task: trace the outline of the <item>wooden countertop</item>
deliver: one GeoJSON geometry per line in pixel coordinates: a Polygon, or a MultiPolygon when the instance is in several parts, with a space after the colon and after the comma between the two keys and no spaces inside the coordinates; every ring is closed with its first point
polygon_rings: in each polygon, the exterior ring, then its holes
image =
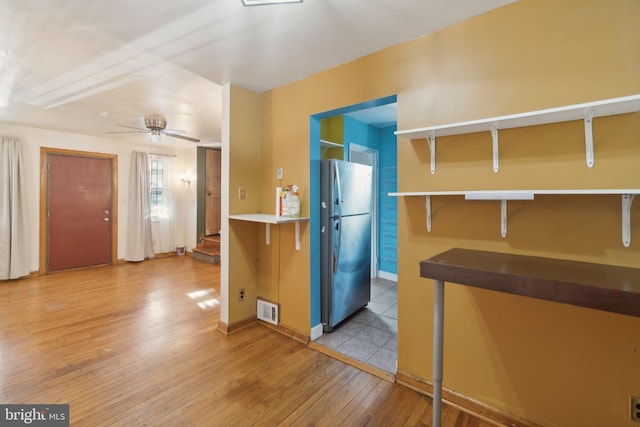
{"type": "Polygon", "coordinates": [[[455,248],[420,262],[420,273],[422,277],[524,296],[640,317],[640,269],[556,259],[455,248]]]}

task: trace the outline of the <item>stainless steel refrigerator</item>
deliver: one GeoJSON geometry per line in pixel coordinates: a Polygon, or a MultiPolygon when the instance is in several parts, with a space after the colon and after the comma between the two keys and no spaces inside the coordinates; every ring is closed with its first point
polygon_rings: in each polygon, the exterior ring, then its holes
{"type": "Polygon", "coordinates": [[[370,301],[371,229],[372,185],[372,167],[339,160],[321,160],[321,318],[324,331],[329,333],[338,324],[370,301]]]}

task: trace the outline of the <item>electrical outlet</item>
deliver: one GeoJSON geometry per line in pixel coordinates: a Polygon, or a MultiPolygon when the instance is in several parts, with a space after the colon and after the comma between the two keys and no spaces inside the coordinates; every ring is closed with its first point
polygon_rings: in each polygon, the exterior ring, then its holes
{"type": "Polygon", "coordinates": [[[283,168],[281,167],[276,169],[276,179],[279,180],[283,180],[284,172],[283,168]]]}
{"type": "Polygon", "coordinates": [[[630,418],[634,421],[640,423],[640,397],[634,396],[630,396],[630,418]]]}
{"type": "Polygon", "coordinates": [[[239,301],[244,301],[245,299],[245,289],[243,288],[242,287],[239,291],[239,301]]]}
{"type": "Polygon", "coordinates": [[[238,197],[240,200],[244,200],[245,198],[245,188],[241,187],[239,187],[238,190],[238,197]]]}

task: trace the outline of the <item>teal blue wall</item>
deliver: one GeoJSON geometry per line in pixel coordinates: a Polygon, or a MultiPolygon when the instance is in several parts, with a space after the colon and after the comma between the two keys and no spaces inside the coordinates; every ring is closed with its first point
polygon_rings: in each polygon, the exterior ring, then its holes
{"type": "Polygon", "coordinates": [[[397,197],[389,197],[388,192],[397,192],[397,138],[394,133],[397,129],[396,125],[379,129],[380,134],[379,185],[379,246],[379,270],[394,274],[397,274],[397,197]]]}
{"type": "Polygon", "coordinates": [[[345,159],[348,159],[349,147],[351,143],[354,143],[363,146],[365,146],[379,150],[379,133],[377,128],[348,117],[344,117],[344,143],[345,159]]]}
{"type": "Polygon", "coordinates": [[[320,278],[321,274],[320,265],[320,173],[320,117],[310,117],[310,192],[312,196],[310,199],[310,228],[311,232],[310,257],[310,326],[313,327],[321,323],[321,309],[320,305],[321,297],[320,278]]]}

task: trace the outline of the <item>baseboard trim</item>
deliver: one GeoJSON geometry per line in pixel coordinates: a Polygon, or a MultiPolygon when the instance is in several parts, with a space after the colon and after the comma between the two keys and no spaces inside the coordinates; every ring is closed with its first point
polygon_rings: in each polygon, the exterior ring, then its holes
{"type": "Polygon", "coordinates": [[[35,277],[39,277],[41,275],[39,271],[32,271],[27,275],[16,278],[4,279],[0,279],[0,283],[17,281],[20,280],[27,279],[35,277]]]}
{"type": "MultiPolygon", "coordinates": [[[[149,260],[165,258],[170,257],[176,257],[178,256],[175,251],[171,251],[169,252],[155,253],[153,258],[146,258],[142,261],[149,261],[149,260]]],[[[114,265],[119,264],[125,264],[131,262],[137,262],[135,261],[128,261],[123,258],[118,258],[114,264],[114,265]]],[[[185,252],[184,256],[191,257],[192,257],[192,252],[190,251],[185,251],[185,252]]]]}
{"type": "Polygon", "coordinates": [[[398,282],[398,276],[397,274],[379,270],[378,273],[378,277],[382,279],[390,280],[391,281],[398,282]]]}
{"type": "Polygon", "coordinates": [[[327,347],[321,345],[315,342],[309,342],[308,347],[314,350],[329,356],[344,363],[389,382],[394,383],[396,379],[393,374],[373,366],[369,365],[364,362],[358,360],[345,355],[327,347]]]}
{"type": "Polygon", "coordinates": [[[157,259],[175,256],[177,256],[176,252],[174,251],[171,251],[167,252],[155,253],[155,258],[157,259]]]}
{"type": "Polygon", "coordinates": [[[323,325],[320,323],[315,326],[311,328],[310,335],[310,341],[314,341],[319,338],[323,335],[323,325]]]}
{"type": "Polygon", "coordinates": [[[282,324],[277,325],[277,326],[262,320],[257,320],[258,323],[270,329],[272,329],[286,336],[306,345],[310,342],[310,336],[293,328],[282,324]]]}
{"type": "MultiPolygon", "coordinates": [[[[497,426],[512,427],[541,427],[540,425],[532,423],[522,418],[509,413],[500,409],[495,408],[451,390],[447,389],[443,387],[442,395],[443,401],[446,404],[497,426]]],[[[412,374],[399,370],[396,374],[396,382],[420,393],[433,397],[433,384],[429,381],[418,377],[412,374]]]]}
{"type": "Polygon", "coordinates": [[[219,332],[225,335],[229,335],[229,327],[225,322],[219,321],[218,322],[216,329],[219,332]]]}
{"type": "Polygon", "coordinates": [[[252,316],[232,324],[227,324],[220,320],[218,323],[216,330],[226,335],[230,335],[253,324],[257,322],[256,316],[252,316]]]}

